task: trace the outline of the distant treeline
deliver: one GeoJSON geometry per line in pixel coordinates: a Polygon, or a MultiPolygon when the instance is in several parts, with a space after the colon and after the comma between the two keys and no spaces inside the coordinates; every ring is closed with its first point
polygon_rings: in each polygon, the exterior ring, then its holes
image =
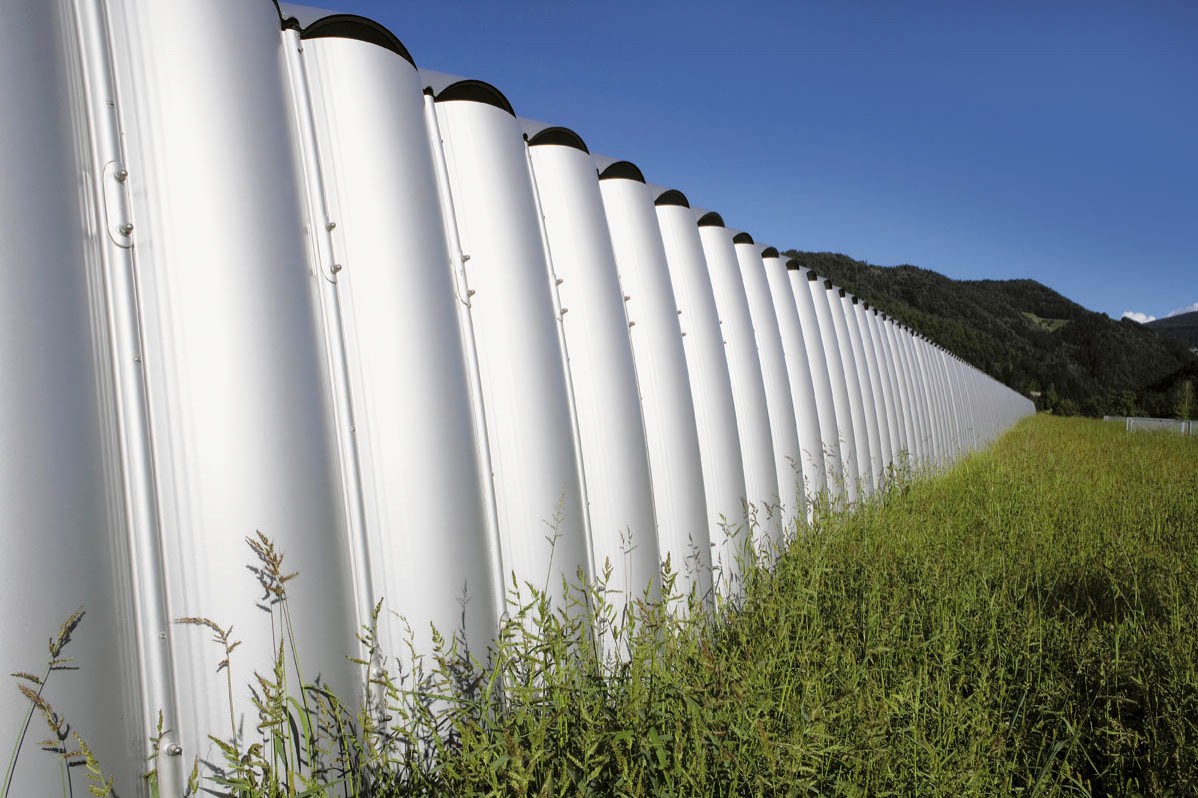
{"type": "Polygon", "coordinates": [[[1198,384],[1198,359],[1185,342],[1170,338],[1130,320],[1117,321],[1087,309],[1031,279],[959,281],[916,266],[879,267],[839,254],[791,250],[786,254],[920,332],[947,349],[1035,401],[1038,408],[1064,415],[1142,415],[1169,417],[1192,414],[1194,386],[1198,384]]]}

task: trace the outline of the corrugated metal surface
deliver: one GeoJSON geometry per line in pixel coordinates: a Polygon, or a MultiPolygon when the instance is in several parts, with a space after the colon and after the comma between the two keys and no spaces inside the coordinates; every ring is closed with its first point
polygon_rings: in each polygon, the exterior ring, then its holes
{"type": "Polygon", "coordinates": [[[705,224],[702,212],[696,211],[703,254],[714,295],[724,350],[728,366],[744,471],[745,488],[743,493],[754,549],[764,552],[776,549],[783,538],[780,488],[774,455],[761,361],[750,315],[747,297],[731,235],[715,214],[709,215],[705,224]]]}
{"type": "Polygon", "coordinates": [[[585,150],[564,142],[566,130],[543,127],[530,138],[529,162],[541,212],[566,353],[582,461],[594,565],[597,578],[609,567],[608,586],[613,592],[615,610],[622,610],[625,597],[643,595],[646,590],[655,589],[658,575],[658,546],[645,435],[626,312],[598,179],[591,157],[585,150]]]}
{"type": "Polygon", "coordinates": [[[728,594],[734,591],[739,579],[739,565],[749,539],[744,507],[746,493],[745,476],[732,389],[719,318],[698,230],[689,207],[669,199],[682,196],[679,192],[655,189],[655,207],[676,302],[695,412],[711,542],[712,564],[717,593],[728,594]]]}
{"type": "MultiPolygon", "coordinates": [[[[755,509],[761,544],[793,531],[813,499],[867,496],[893,464],[942,464],[986,443],[1031,409],[1032,403],[800,268],[688,207],[680,193],[649,189],[635,165],[591,157],[572,131],[518,122],[502,93],[484,83],[418,71],[395,34],[361,18],[288,8],[286,26],[267,0],[212,0],[203,7],[145,0],[12,0],[0,31],[0,156],[5,162],[0,211],[11,234],[0,252],[0,508],[6,523],[0,581],[2,672],[37,671],[45,640],[81,604],[88,610],[67,651],[87,674],[55,674],[46,695],[67,712],[129,794],[135,791],[160,710],[180,756],[159,758],[162,795],[177,795],[183,767],[214,752],[208,738],[254,722],[248,680],[269,669],[283,624],[292,626],[307,672],[349,700],[363,696],[365,674],[344,656],[361,654],[355,634],[379,597],[388,603],[380,635],[389,655],[420,656],[432,648],[431,622],[484,658],[513,580],[558,593],[563,582],[594,578],[609,562],[618,604],[649,586],[668,557],[684,591],[733,593],[747,505],[755,509]],[[244,539],[260,531],[275,541],[293,572],[288,618],[263,598],[244,539]],[[170,622],[198,615],[234,632],[232,716],[210,631],[170,622]]],[[[23,759],[11,794],[45,795],[58,788],[58,772],[23,759]]],[[[20,717],[26,699],[8,690],[0,714],[20,717]]]]}

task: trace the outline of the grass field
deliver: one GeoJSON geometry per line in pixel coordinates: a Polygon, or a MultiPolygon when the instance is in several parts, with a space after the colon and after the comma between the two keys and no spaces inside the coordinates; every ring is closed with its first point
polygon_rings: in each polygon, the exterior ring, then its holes
{"type": "Polygon", "coordinates": [[[632,660],[612,674],[597,673],[577,646],[569,656],[560,640],[548,645],[569,668],[542,672],[489,719],[476,709],[460,719],[454,744],[424,786],[451,794],[924,795],[1195,795],[1198,787],[1198,440],[1152,434],[1128,435],[1115,424],[1040,416],[1027,419],[991,449],[964,461],[946,474],[898,489],[849,517],[828,518],[792,546],[770,572],[757,572],[742,606],[721,623],[683,625],[669,634],[633,632],[632,660]]]}
{"type": "MultiPolygon", "coordinates": [[[[850,516],[823,517],[767,569],[749,569],[744,596],[713,616],[643,603],[630,619],[616,622],[597,588],[572,594],[573,610],[557,610],[542,596],[512,610],[514,617],[487,666],[460,662],[451,642],[414,677],[378,676],[388,720],[375,711],[351,712],[318,690],[310,690],[303,717],[288,693],[287,660],[259,680],[264,746],[245,739],[226,743],[225,787],[200,773],[209,789],[243,788],[243,795],[928,795],[1196,795],[1198,784],[1198,440],[1157,433],[1126,434],[1120,425],[1039,415],[1027,419],[993,446],[941,475],[894,487],[850,516]],[[624,654],[598,657],[585,615],[599,615],[599,624],[624,654]]],[[[286,589],[302,591],[305,574],[286,589]]]]}

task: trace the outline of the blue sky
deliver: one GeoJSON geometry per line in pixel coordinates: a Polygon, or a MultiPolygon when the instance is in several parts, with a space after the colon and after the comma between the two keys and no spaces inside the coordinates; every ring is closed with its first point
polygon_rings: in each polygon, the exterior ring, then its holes
{"type": "Polygon", "coordinates": [[[1117,318],[1127,310],[1156,317],[1198,305],[1198,2],[792,2],[578,2],[327,0],[322,7],[369,16],[388,26],[410,49],[418,65],[486,80],[505,92],[519,115],[572,127],[595,152],[637,162],[651,182],[681,189],[695,205],[718,210],[729,224],[780,248],[838,251],[880,265],[917,264],[962,279],[1034,277],[1079,303],[1117,318]]]}

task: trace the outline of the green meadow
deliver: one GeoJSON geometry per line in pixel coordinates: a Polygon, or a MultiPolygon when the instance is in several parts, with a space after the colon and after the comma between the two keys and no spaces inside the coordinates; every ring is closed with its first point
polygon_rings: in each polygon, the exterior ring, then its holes
{"type": "MultiPolygon", "coordinates": [[[[991,447],[936,475],[896,482],[851,515],[820,513],[767,567],[747,567],[741,596],[710,613],[693,597],[639,602],[618,616],[599,585],[556,596],[513,596],[510,621],[486,662],[464,661],[451,637],[412,673],[373,669],[375,704],[362,710],[310,686],[297,696],[293,679],[303,655],[282,644],[274,673],[257,675],[260,729],[247,739],[225,740],[221,773],[199,766],[191,788],[243,795],[622,795],[1000,796],[1198,795],[1198,438],[1135,432],[1097,421],[1038,416],[1026,419],[991,447]]],[[[260,581],[287,571],[259,541],[260,581]]],[[[275,612],[286,613],[286,591],[303,591],[307,573],[284,585],[275,612]]]]}

